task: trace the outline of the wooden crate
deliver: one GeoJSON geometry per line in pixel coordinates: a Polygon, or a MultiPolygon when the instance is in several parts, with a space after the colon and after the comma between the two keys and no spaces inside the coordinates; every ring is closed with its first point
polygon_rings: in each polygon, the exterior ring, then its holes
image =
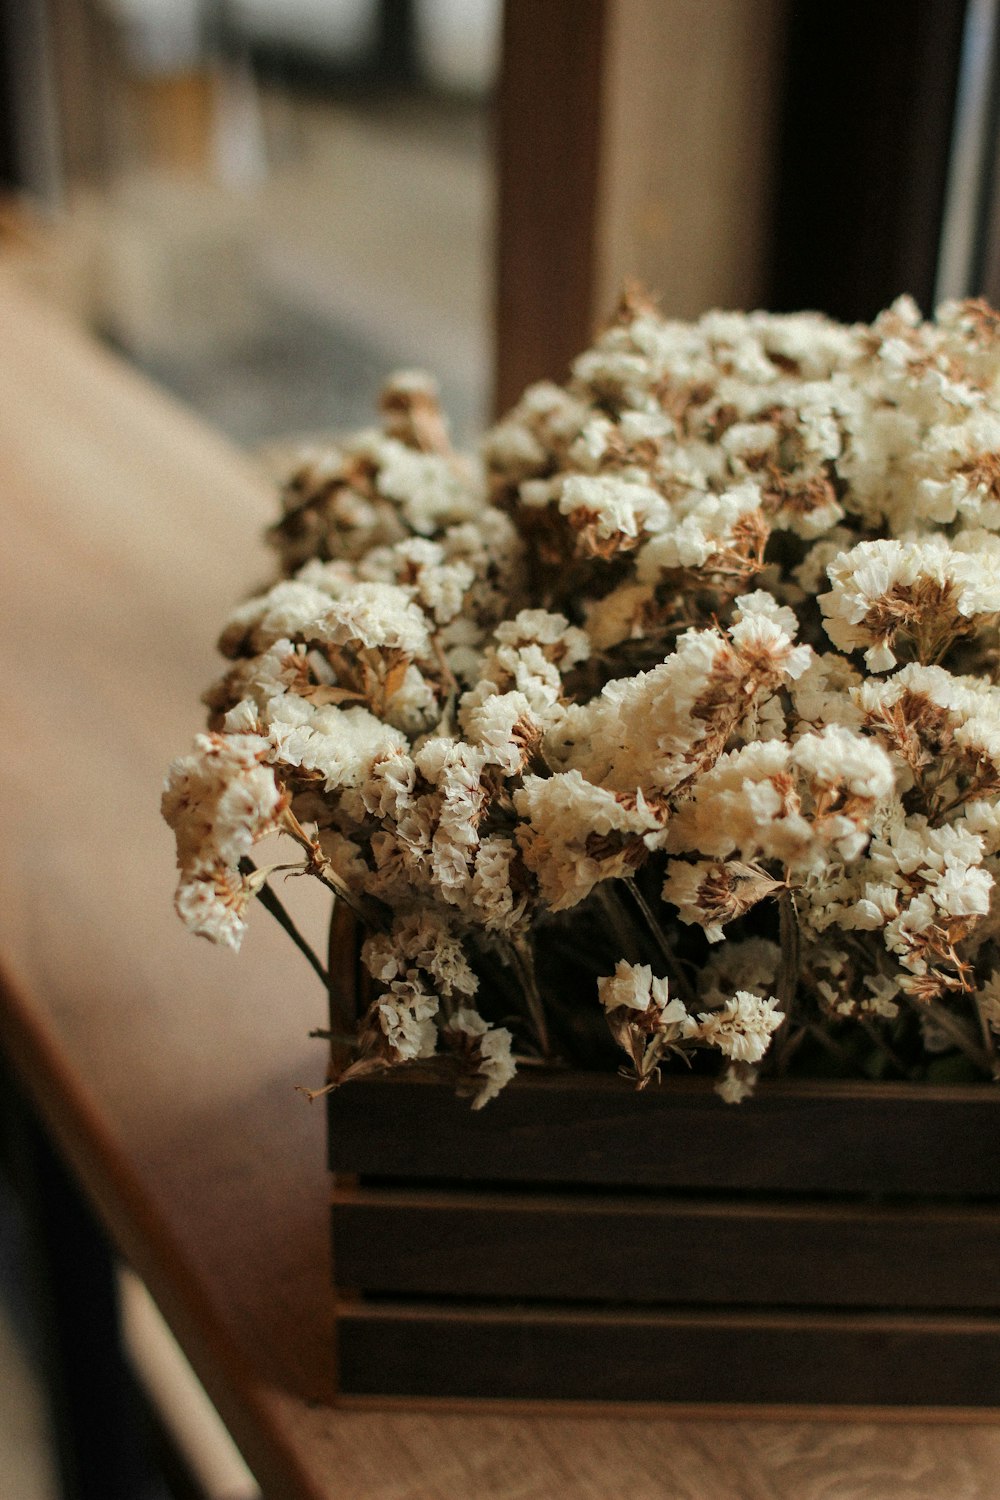
{"type": "Polygon", "coordinates": [[[400,1074],[348,1085],[329,1097],[339,1388],[344,1397],[851,1406],[963,1410],[1000,1407],[1000,1097],[989,1085],[948,1088],[889,1084],[774,1082],[738,1108],[722,1104],[704,1079],[672,1078],[640,1095],[616,1077],[525,1075],[476,1114],[440,1083],[400,1074]]]}

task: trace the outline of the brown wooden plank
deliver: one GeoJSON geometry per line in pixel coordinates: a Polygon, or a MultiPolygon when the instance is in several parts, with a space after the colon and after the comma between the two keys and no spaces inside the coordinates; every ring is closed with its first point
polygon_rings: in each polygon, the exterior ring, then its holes
{"type": "Polygon", "coordinates": [[[642,1198],[472,1193],[346,1187],[334,1193],[333,1230],[335,1278],[340,1285],[375,1293],[474,1297],[747,1305],[822,1305],[911,1308],[1000,1308],[1000,1211],[987,1209],[721,1202],[642,1198]]]}
{"type": "Polygon", "coordinates": [[[596,249],[595,226],[601,109],[602,63],[606,0],[509,0],[505,6],[502,60],[498,94],[497,166],[498,184],[495,407],[500,412],[514,402],[528,383],[546,377],[563,379],[569,361],[591,341],[596,249]]]}
{"type": "Polygon", "coordinates": [[[524,1075],[482,1111],[474,1112],[439,1082],[398,1074],[350,1084],[329,1096],[330,1165],[333,1171],[374,1177],[688,1188],[723,1190],[896,1194],[937,1195],[1000,1195],[1000,1091],[987,1084],[948,1088],[913,1085],[774,1081],[738,1108],[721,1103],[706,1079],[675,1078],[640,1094],[617,1077],[579,1074],[524,1075]]]}
{"type": "Polygon", "coordinates": [[[531,380],[562,377],[568,362],[589,343],[595,325],[609,316],[626,280],[635,278],[660,294],[668,316],[695,317],[711,306],[757,306],[766,286],[780,82],[785,30],[786,0],[702,0],[696,9],[683,0],[507,0],[498,105],[497,410],[505,410],[531,380]]]}
{"type": "Polygon", "coordinates": [[[1000,1320],[985,1318],[917,1318],[900,1315],[820,1315],[552,1312],[359,1303],[343,1307],[338,1323],[340,1388],[344,1393],[541,1400],[728,1402],[968,1406],[1000,1404],[1000,1320]]]}

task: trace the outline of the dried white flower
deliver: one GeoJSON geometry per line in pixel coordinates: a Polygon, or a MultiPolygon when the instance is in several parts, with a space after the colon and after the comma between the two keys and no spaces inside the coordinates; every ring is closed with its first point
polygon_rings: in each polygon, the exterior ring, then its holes
{"type": "Polygon", "coordinates": [[[650,965],[635,965],[623,960],[618,963],[614,975],[598,978],[598,996],[601,1003],[607,1009],[625,1008],[645,1012],[655,1007],[662,1014],[672,1003],[677,1013],[677,1019],[682,1019],[686,1013],[679,1001],[670,1002],[668,981],[653,977],[650,965]]]}
{"type": "Polygon", "coordinates": [[[715,1092],[728,1104],[739,1104],[754,1094],[757,1078],[755,1069],[745,1064],[731,1061],[720,1076],[715,1085],[715,1092]]]}
{"type": "Polygon", "coordinates": [[[900,651],[924,663],[935,663],[957,639],[994,621],[1000,606],[1000,540],[983,535],[978,549],[959,547],[941,535],[905,543],[895,540],[863,542],[834,559],[826,569],[833,589],[819,599],[828,636],[842,650],[864,649],[869,669],[880,672],[895,665],[900,651]]]}
{"type": "Polygon", "coordinates": [[[490,1027],[477,1013],[466,1008],[460,1008],[450,1017],[444,1028],[446,1038],[454,1048],[464,1054],[466,1083],[473,1095],[472,1108],[478,1110],[499,1094],[515,1075],[516,1065],[512,1052],[512,1034],[504,1027],[490,1027]]]}
{"type": "Polygon", "coordinates": [[[771,1037],[785,1018],[777,1008],[777,1001],[772,997],[763,998],[748,992],[740,991],[719,1010],[699,1014],[698,1040],[715,1048],[736,1062],[755,1063],[761,1060],[770,1045],[771,1037]]]}
{"type": "Polygon", "coordinates": [[[472,996],[478,988],[478,980],[470,968],[459,939],[441,916],[427,909],[394,918],[390,933],[371,933],[362,944],[361,958],[372,977],[386,984],[403,977],[409,978],[419,971],[422,982],[442,998],[449,999],[457,994],[472,996]]]}
{"type": "Polygon", "coordinates": [[[434,1019],[438,1011],[438,999],[421,989],[419,985],[407,980],[393,980],[385,993],[375,1004],[375,1017],[383,1035],[392,1060],[402,1062],[428,1058],[434,1055],[437,1044],[437,1029],[434,1019]]]}
{"type": "Polygon", "coordinates": [[[993,1033],[1000,1035],[1000,972],[995,972],[989,976],[976,995],[976,1003],[980,1013],[993,1033]]]}
{"type": "Polygon", "coordinates": [[[165,783],[161,805],[162,814],[175,832],[180,880],[176,899],[178,912],[191,930],[237,949],[245,929],[244,910],[256,887],[238,873],[239,861],[249,855],[255,841],[275,829],[287,800],[270,767],[263,764],[268,744],[256,735],[198,735],[192,754],[174,760],[165,783]]]}
{"type": "Polygon", "coordinates": [[[893,791],[895,782],[891,760],[879,744],[839,724],[827,724],[820,732],[803,734],[795,743],[791,756],[792,763],[809,777],[814,787],[828,792],[843,791],[848,797],[871,801],[889,796],[893,791]]]}

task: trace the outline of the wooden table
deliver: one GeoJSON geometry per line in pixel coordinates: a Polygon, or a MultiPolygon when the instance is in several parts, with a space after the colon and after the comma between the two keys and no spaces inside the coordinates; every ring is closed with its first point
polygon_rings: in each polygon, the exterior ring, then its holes
{"type": "Polygon", "coordinates": [[[323,997],[309,970],[262,911],[237,959],[188,937],[171,911],[174,849],[157,807],[164,767],[201,725],[198,695],[218,671],[212,643],[228,607],[269,571],[257,537],[273,506],[268,489],[251,464],[145,381],[6,281],[0,279],[0,597],[3,704],[0,798],[0,1038],[18,1076],[111,1236],[145,1280],[266,1492],[277,1500],[341,1496],[348,1500],[613,1500],[785,1500],[994,1496],[1000,1460],[1000,1429],[909,1420],[886,1427],[859,1421],[776,1421],[636,1416],[348,1412],[331,1407],[332,1312],[327,1260],[323,1114],[294,1091],[322,1080],[323,1050],[306,1033],[323,1021],[323,997]]]}

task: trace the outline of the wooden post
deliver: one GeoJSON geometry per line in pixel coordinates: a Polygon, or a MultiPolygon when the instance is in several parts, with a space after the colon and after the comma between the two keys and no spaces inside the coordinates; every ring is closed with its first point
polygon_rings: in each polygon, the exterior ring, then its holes
{"type": "Polygon", "coordinates": [[[598,215],[597,318],[607,315],[626,277],[635,277],[659,296],[665,315],[693,319],[712,306],[744,308],[760,305],[765,294],[787,0],[615,0],[606,47],[598,215]]]}
{"type": "Polygon", "coordinates": [[[601,81],[607,0],[509,0],[505,8],[498,119],[497,342],[495,404],[498,412],[511,404],[527,383],[545,376],[563,377],[569,360],[590,340],[595,282],[597,181],[601,102],[601,81]]]}
{"type": "Polygon", "coordinates": [[[499,182],[496,408],[503,411],[535,378],[564,378],[569,360],[587,345],[627,277],[635,277],[660,294],[666,314],[691,318],[712,305],[744,306],[760,302],[765,284],[786,0],[604,0],[507,0],[499,94],[498,178],[499,182]]]}

